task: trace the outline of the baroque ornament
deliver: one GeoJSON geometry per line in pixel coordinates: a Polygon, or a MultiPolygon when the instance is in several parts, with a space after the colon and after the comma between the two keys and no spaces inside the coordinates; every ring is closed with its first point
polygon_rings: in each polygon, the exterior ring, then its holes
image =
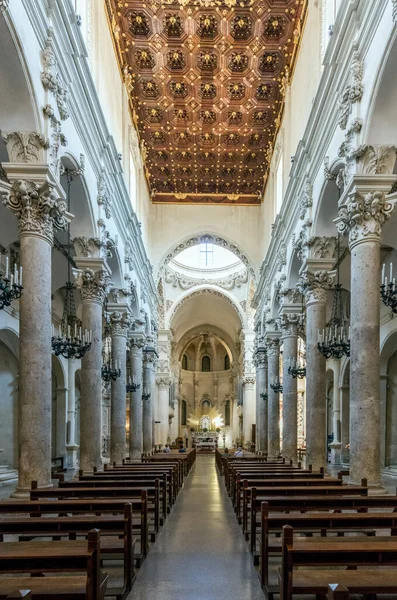
{"type": "Polygon", "coordinates": [[[90,301],[98,303],[102,305],[103,304],[111,286],[111,279],[108,273],[105,269],[101,269],[94,271],[88,268],[86,268],[81,271],[77,272],[76,281],[77,286],[80,290],[81,296],[83,301],[90,301]]]}
{"type": "Polygon", "coordinates": [[[361,100],[363,93],[363,63],[356,49],[353,54],[350,70],[349,82],[344,89],[339,100],[339,117],[338,121],[339,125],[342,130],[346,129],[348,120],[352,105],[361,100]]]}
{"type": "Polygon", "coordinates": [[[305,175],[305,180],[302,194],[299,203],[299,216],[301,220],[305,219],[306,214],[307,210],[311,208],[313,204],[313,186],[311,182],[307,173],[305,175]]]}
{"type": "Polygon", "coordinates": [[[58,197],[51,185],[47,183],[40,187],[35,182],[31,181],[18,180],[13,183],[9,194],[3,194],[3,204],[11,210],[17,217],[19,221],[19,230],[21,236],[35,236],[40,237],[52,244],[53,240],[54,229],[65,230],[70,220],[66,202],[58,197]]]}
{"type": "Polygon", "coordinates": [[[106,218],[109,219],[111,218],[111,210],[112,204],[110,195],[108,187],[106,182],[105,175],[105,169],[102,169],[98,180],[97,187],[97,199],[98,205],[103,206],[106,218]]]}
{"type": "Polygon", "coordinates": [[[16,132],[6,133],[2,133],[2,137],[6,145],[9,158],[9,161],[13,163],[33,163],[46,162],[41,160],[41,156],[42,150],[48,149],[49,145],[44,135],[32,132],[16,132]]]}
{"type": "Polygon", "coordinates": [[[109,326],[111,335],[127,337],[127,335],[131,326],[131,321],[130,317],[127,312],[122,313],[118,311],[113,311],[110,315],[109,322],[109,326]]]}
{"type": "Polygon", "coordinates": [[[349,236],[349,245],[371,238],[380,239],[383,224],[388,220],[394,211],[396,202],[388,200],[385,194],[380,191],[374,191],[363,195],[358,193],[351,194],[344,205],[340,208],[336,224],[339,232],[349,236]]]}
{"type": "Polygon", "coordinates": [[[9,0],[0,0],[0,12],[5,12],[8,7],[9,3],[9,0]]]}
{"type": "Polygon", "coordinates": [[[307,271],[299,277],[297,287],[301,293],[305,295],[307,302],[317,301],[318,302],[327,302],[327,292],[333,288],[333,279],[329,272],[325,270],[318,270],[313,273],[309,271],[307,271]]]}

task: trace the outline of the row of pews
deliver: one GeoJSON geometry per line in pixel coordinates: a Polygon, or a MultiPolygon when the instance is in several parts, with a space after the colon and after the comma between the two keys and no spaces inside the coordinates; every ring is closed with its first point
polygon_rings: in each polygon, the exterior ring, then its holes
{"type": "Polygon", "coordinates": [[[337,600],[347,600],[350,594],[363,594],[372,598],[379,594],[397,594],[397,495],[373,496],[368,494],[367,481],[363,479],[360,485],[345,485],[341,473],[336,477],[326,476],[323,468],[315,472],[310,465],[305,470],[300,463],[294,465],[280,458],[270,460],[265,456],[248,456],[241,459],[217,451],[216,461],[235,509],[236,517],[241,525],[255,565],[259,567],[259,577],[266,597],[271,600],[274,594],[280,594],[280,600],[292,600],[293,595],[305,596],[314,594],[318,598],[328,597],[337,600]]]}
{"type": "Polygon", "coordinates": [[[37,482],[32,482],[29,500],[16,501],[4,500],[0,502],[0,600],[8,598],[31,598],[35,600],[100,600],[109,596],[124,600],[131,591],[136,575],[158,535],[195,460],[197,454],[193,450],[185,454],[175,452],[143,457],[141,463],[124,462],[120,465],[107,466],[104,471],[80,472],[73,480],[65,481],[63,475],[59,475],[58,486],[50,488],[38,488],[37,482]]]}

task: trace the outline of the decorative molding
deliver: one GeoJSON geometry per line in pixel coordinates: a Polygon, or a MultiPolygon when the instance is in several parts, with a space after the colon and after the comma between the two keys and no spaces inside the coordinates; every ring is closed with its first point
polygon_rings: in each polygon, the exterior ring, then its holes
{"type": "Polygon", "coordinates": [[[91,258],[95,258],[99,257],[99,253],[101,245],[100,238],[90,238],[83,236],[73,238],[72,243],[73,241],[75,251],[78,257],[91,258]]]}
{"type": "Polygon", "coordinates": [[[98,220],[98,225],[101,231],[100,240],[101,257],[106,258],[112,258],[113,254],[117,248],[118,242],[118,235],[111,239],[110,233],[107,231],[105,222],[101,219],[98,220]]]}
{"type": "Polygon", "coordinates": [[[300,276],[298,280],[297,287],[305,296],[307,302],[318,302],[327,303],[327,292],[333,288],[333,278],[327,270],[318,270],[313,273],[309,271],[307,271],[300,276]]]}
{"type": "Polygon", "coordinates": [[[349,234],[349,244],[351,245],[367,239],[376,239],[380,241],[383,225],[390,217],[394,211],[396,206],[395,201],[388,200],[384,192],[379,191],[376,191],[365,194],[361,194],[357,192],[348,196],[346,203],[340,207],[338,217],[335,221],[339,232],[345,235],[349,234]]]}
{"type": "Polygon", "coordinates": [[[55,95],[56,102],[61,120],[66,120],[70,116],[68,104],[69,100],[69,96],[68,85],[63,82],[59,73],[57,59],[56,59],[53,47],[53,31],[50,27],[48,31],[46,46],[41,53],[41,60],[43,68],[41,75],[41,80],[44,88],[55,95]]]}
{"type": "Polygon", "coordinates": [[[2,132],[2,137],[6,145],[10,163],[45,163],[42,151],[48,149],[49,145],[48,141],[43,134],[32,132],[9,132],[11,133],[2,132]]]}
{"type": "Polygon", "coordinates": [[[301,313],[282,313],[278,318],[278,325],[282,332],[282,339],[290,337],[298,337],[298,332],[301,325],[301,313]]]}
{"type": "Polygon", "coordinates": [[[352,105],[361,100],[364,91],[363,84],[363,62],[360,58],[358,51],[356,49],[353,53],[352,61],[350,67],[350,72],[349,81],[342,93],[339,100],[339,114],[338,123],[342,131],[346,129],[348,120],[352,105]]]}
{"type": "Polygon", "coordinates": [[[143,349],[145,345],[145,340],[143,336],[138,338],[134,336],[133,338],[132,336],[130,343],[130,347],[131,355],[136,358],[141,358],[142,360],[143,354],[143,349]]]}
{"type": "Polygon", "coordinates": [[[134,163],[137,169],[142,169],[143,167],[142,159],[139,141],[138,135],[134,127],[135,126],[130,126],[129,131],[129,141],[130,151],[132,155],[134,163]]]}
{"type": "Polygon", "coordinates": [[[41,238],[52,244],[53,242],[54,229],[65,230],[70,222],[71,218],[67,210],[67,205],[65,201],[59,198],[54,189],[48,182],[44,183],[41,187],[32,181],[17,180],[13,183],[9,194],[2,193],[3,200],[3,204],[13,212],[18,217],[20,236],[33,236],[41,238]]]}
{"type": "Polygon", "coordinates": [[[124,263],[127,265],[130,272],[133,271],[136,258],[134,254],[131,246],[130,245],[125,248],[124,255],[124,263]]]}
{"type": "Polygon", "coordinates": [[[80,290],[82,301],[89,301],[98,303],[102,305],[109,291],[111,284],[111,279],[107,271],[102,268],[96,271],[89,268],[84,269],[76,272],[76,285],[80,290]]]}
{"type": "Polygon", "coordinates": [[[301,220],[305,219],[306,214],[308,210],[312,207],[313,203],[313,186],[309,178],[308,172],[305,175],[305,181],[302,194],[300,198],[299,205],[299,216],[301,220]]]}
{"type": "Polygon", "coordinates": [[[266,336],[266,348],[268,357],[274,356],[278,356],[279,354],[280,346],[280,342],[278,338],[273,338],[266,336]]]}
{"type": "Polygon", "coordinates": [[[0,0],[0,12],[5,12],[7,9],[9,4],[9,0],[0,0]]]}
{"type": "Polygon", "coordinates": [[[112,311],[109,318],[110,322],[110,331],[112,336],[118,336],[127,337],[129,330],[131,326],[131,318],[127,312],[112,311]]]}
{"type": "Polygon", "coordinates": [[[99,206],[103,206],[106,218],[110,219],[112,215],[111,208],[112,210],[112,202],[108,187],[106,182],[105,173],[104,167],[101,171],[97,184],[97,202],[99,206]]]}
{"type": "Polygon", "coordinates": [[[397,23],[397,0],[391,0],[392,4],[392,12],[393,22],[396,23],[397,23]]]}
{"type": "Polygon", "coordinates": [[[287,263],[287,249],[286,244],[282,241],[278,250],[276,254],[275,262],[277,271],[280,272],[284,269],[283,268],[287,263]]]}
{"type": "Polygon", "coordinates": [[[199,285],[214,285],[230,291],[236,287],[239,288],[248,282],[248,270],[246,269],[242,272],[234,273],[227,277],[216,280],[217,279],[208,279],[204,278],[200,279],[189,278],[182,274],[168,268],[165,269],[165,281],[170,284],[175,288],[179,286],[184,291],[199,285]]]}
{"type": "Polygon", "coordinates": [[[159,388],[161,387],[165,388],[169,388],[171,386],[172,382],[172,380],[170,376],[164,376],[158,377],[156,374],[156,384],[159,388]]]}

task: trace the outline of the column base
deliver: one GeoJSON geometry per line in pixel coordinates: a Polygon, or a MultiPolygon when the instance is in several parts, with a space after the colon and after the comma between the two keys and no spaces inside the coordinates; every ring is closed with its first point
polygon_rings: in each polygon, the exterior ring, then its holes
{"type": "Polygon", "coordinates": [[[335,441],[330,444],[331,453],[330,451],[331,464],[334,465],[338,466],[342,464],[341,458],[341,450],[342,446],[341,442],[335,441]]]}
{"type": "MultiPolygon", "coordinates": [[[[388,490],[381,485],[383,484],[368,484],[368,495],[371,496],[382,496],[387,495],[389,494],[388,490]]],[[[349,479],[348,485],[361,485],[361,482],[357,483],[350,480],[349,479]]]]}
{"type": "MultiPolygon", "coordinates": [[[[10,496],[12,498],[24,500],[28,498],[29,499],[30,498],[30,494],[31,488],[19,487],[19,485],[16,489],[10,496]]],[[[37,489],[50,489],[54,487],[52,483],[50,483],[50,484],[38,487],[37,489]]]]}
{"type": "Polygon", "coordinates": [[[78,465],[77,460],[77,454],[80,447],[76,444],[70,444],[66,445],[66,468],[69,469],[76,469],[78,465]]]}

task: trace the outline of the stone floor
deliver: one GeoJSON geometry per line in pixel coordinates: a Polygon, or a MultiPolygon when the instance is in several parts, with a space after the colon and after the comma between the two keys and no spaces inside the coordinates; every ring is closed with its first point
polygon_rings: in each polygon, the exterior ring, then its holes
{"type": "Polygon", "coordinates": [[[147,559],[139,572],[132,592],[128,600],[231,600],[263,600],[264,596],[245,541],[236,520],[232,506],[215,466],[214,456],[198,456],[194,467],[178,497],[177,501],[147,559]]]}

